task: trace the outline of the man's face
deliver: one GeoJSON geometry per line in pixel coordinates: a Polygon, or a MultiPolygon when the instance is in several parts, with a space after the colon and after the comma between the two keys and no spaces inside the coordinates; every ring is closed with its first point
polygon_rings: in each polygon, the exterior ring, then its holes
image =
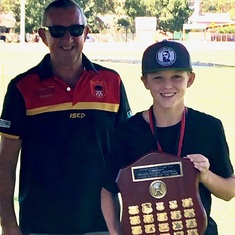
{"type": "MultiPolygon", "coordinates": [[[[63,36],[59,38],[55,38],[51,36],[50,32],[47,30],[41,30],[40,35],[43,41],[49,48],[51,56],[52,62],[53,63],[61,65],[76,65],[81,59],[82,52],[85,40],[89,30],[86,26],[82,35],[76,37],[71,35],[67,30],[63,36]]],[[[46,22],[46,26],[50,27],[51,26],[63,26],[67,27],[73,25],[78,25],[76,24],[84,25],[80,12],[77,8],[70,8],[66,9],[60,8],[54,8],[48,11],[46,22]]]]}

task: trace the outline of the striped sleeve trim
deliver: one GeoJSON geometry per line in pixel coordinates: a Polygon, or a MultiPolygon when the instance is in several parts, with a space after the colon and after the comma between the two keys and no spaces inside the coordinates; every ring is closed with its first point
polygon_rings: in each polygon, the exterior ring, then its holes
{"type": "Polygon", "coordinates": [[[0,135],[4,137],[6,137],[12,139],[20,139],[20,137],[15,135],[8,134],[6,133],[0,132],[0,135]]]}

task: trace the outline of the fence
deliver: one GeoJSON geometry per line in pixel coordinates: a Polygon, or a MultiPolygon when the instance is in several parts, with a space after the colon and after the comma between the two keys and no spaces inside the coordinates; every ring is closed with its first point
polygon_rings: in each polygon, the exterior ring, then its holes
{"type": "Polygon", "coordinates": [[[234,41],[235,43],[235,34],[217,34],[213,33],[212,35],[211,33],[211,41],[223,42],[234,41]]]}

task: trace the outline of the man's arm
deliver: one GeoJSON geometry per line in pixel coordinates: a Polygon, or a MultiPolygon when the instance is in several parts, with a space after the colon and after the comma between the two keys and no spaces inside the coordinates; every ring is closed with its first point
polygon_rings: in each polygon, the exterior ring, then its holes
{"type": "Polygon", "coordinates": [[[101,206],[104,217],[109,231],[110,235],[122,235],[120,224],[120,205],[119,201],[118,196],[117,194],[113,194],[105,189],[103,188],[102,187],[101,194],[101,206]]]}
{"type": "Polygon", "coordinates": [[[16,170],[19,152],[21,148],[21,140],[17,139],[12,139],[5,137],[1,137],[0,148],[0,215],[2,230],[2,235],[20,235],[21,233],[17,223],[16,216],[14,208],[14,192],[15,188],[16,170]]]}

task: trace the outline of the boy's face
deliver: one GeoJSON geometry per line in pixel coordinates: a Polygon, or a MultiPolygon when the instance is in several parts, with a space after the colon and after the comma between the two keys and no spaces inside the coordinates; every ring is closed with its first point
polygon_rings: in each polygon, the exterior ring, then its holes
{"type": "Polygon", "coordinates": [[[195,73],[184,71],[166,70],[162,70],[164,71],[159,71],[151,73],[145,75],[141,78],[145,86],[150,92],[154,100],[154,104],[160,107],[165,108],[174,108],[178,106],[184,106],[184,98],[186,91],[186,89],[192,85],[195,77],[195,73]]]}

